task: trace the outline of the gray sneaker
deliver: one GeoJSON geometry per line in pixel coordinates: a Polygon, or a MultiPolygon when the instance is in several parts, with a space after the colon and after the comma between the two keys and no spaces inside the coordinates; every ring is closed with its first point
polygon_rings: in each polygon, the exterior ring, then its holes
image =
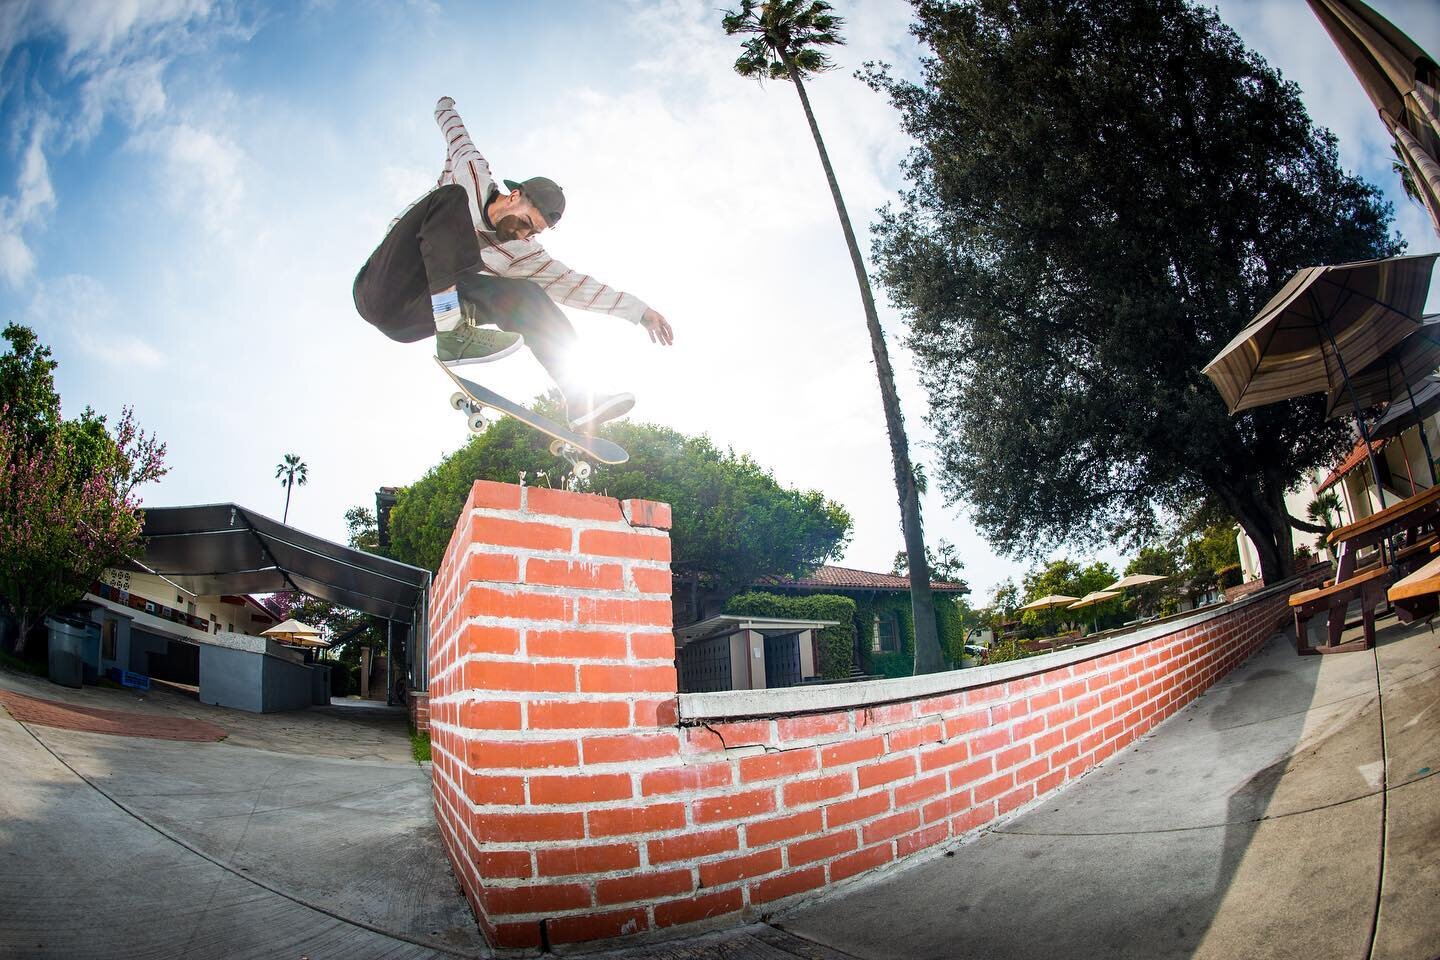
{"type": "Polygon", "coordinates": [[[513,353],[524,345],[520,334],[463,323],[453,331],[436,332],[436,357],[447,366],[455,366],[499,360],[513,353]]]}

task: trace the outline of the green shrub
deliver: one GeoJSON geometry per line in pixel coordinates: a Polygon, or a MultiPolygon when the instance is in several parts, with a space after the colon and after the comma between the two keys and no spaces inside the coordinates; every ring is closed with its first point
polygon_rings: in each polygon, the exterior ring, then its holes
{"type": "Polygon", "coordinates": [[[986,660],[986,664],[991,664],[1016,660],[1038,655],[1041,651],[1028,649],[1022,645],[1018,637],[1008,637],[997,641],[991,646],[986,660]]]}
{"type": "Polygon", "coordinates": [[[412,755],[417,764],[431,761],[431,741],[429,733],[417,731],[412,727],[410,733],[412,748],[412,755]]]}
{"type": "Polygon", "coordinates": [[[1240,586],[1243,581],[1243,573],[1241,567],[1238,563],[1224,566],[1218,569],[1216,573],[1221,589],[1227,589],[1233,587],[1240,586]]]}

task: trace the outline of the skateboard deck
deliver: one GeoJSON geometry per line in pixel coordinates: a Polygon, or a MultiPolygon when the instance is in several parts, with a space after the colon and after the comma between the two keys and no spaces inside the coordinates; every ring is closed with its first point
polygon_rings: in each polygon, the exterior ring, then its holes
{"type": "Polygon", "coordinates": [[[628,453],[614,442],[598,437],[576,432],[459,375],[436,358],[436,362],[462,392],[451,397],[452,406],[466,413],[471,431],[477,433],[485,428],[481,410],[487,407],[514,418],[551,438],[550,453],[569,460],[582,480],[590,474],[590,465],[583,460],[587,456],[605,464],[619,464],[628,461],[628,453]]]}

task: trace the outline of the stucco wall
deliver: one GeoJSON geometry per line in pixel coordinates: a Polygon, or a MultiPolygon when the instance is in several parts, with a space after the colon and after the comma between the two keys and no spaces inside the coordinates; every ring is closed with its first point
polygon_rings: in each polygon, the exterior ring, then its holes
{"type": "Polygon", "coordinates": [[[783,690],[677,695],[670,624],[667,506],[481,482],[474,486],[436,580],[431,609],[430,710],[436,815],[450,858],[486,934],[497,947],[519,949],[754,919],[787,902],[944,845],[1060,789],[1189,703],[1286,623],[1293,582],[1156,628],[1029,660],[923,677],[783,690]]]}
{"type": "Polygon", "coordinates": [[[200,672],[199,697],[201,702],[253,712],[273,712],[301,709],[311,704],[313,699],[312,669],[302,663],[235,646],[208,644],[200,644],[200,672]]]}

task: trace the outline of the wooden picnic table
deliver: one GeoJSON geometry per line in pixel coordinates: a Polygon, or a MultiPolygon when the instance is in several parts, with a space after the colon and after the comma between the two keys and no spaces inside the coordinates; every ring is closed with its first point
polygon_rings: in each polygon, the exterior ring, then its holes
{"type": "Polygon", "coordinates": [[[1339,548],[1339,554],[1335,582],[1340,583],[1355,575],[1356,557],[1360,550],[1378,544],[1401,531],[1414,531],[1440,516],[1440,484],[1429,488],[1369,516],[1333,530],[1327,539],[1330,544],[1339,548]]]}
{"type": "Polygon", "coordinates": [[[1436,557],[1419,569],[1395,583],[1388,591],[1388,598],[1395,607],[1401,623],[1409,623],[1424,617],[1433,617],[1440,609],[1440,557],[1436,557]]]}

